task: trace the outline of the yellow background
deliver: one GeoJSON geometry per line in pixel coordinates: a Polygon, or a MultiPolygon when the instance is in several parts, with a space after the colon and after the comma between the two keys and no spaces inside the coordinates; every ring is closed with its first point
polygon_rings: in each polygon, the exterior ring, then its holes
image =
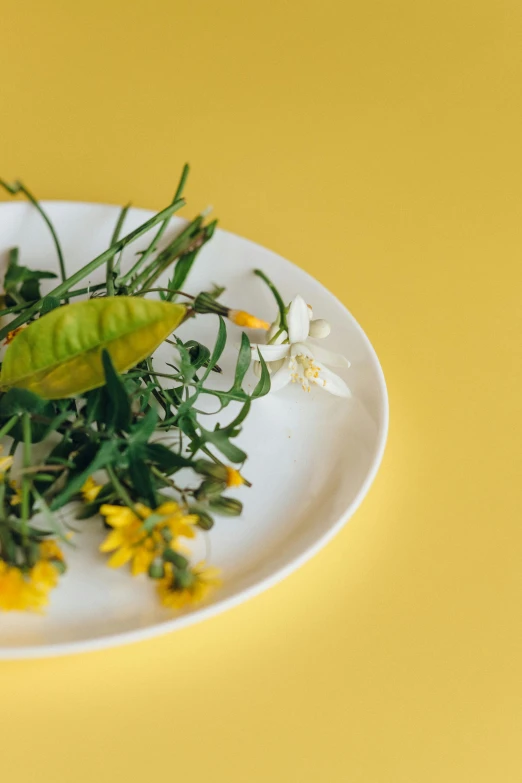
{"type": "Polygon", "coordinates": [[[112,0],[17,2],[0,3],[0,175],[8,179],[23,178],[41,198],[85,199],[159,207],[167,203],[184,160],[193,164],[188,193],[191,214],[212,202],[223,226],[273,248],[314,274],[349,306],[374,343],[385,370],[391,399],[391,431],[383,466],[368,498],[346,529],[314,560],[273,590],[224,615],[179,633],[125,648],[64,659],[0,664],[0,778],[23,783],[137,781],[331,781],[375,783],[518,783],[522,778],[522,526],[521,522],[522,10],[519,0],[321,0],[146,2],[112,0]]]}

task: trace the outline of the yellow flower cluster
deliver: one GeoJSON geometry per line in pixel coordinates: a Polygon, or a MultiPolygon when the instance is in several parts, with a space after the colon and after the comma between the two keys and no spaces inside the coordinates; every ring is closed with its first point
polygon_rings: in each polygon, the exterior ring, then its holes
{"type": "MultiPolygon", "coordinates": [[[[147,573],[155,560],[161,558],[167,546],[171,550],[182,552],[184,547],[178,543],[179,538],[191,539],[195,537],[195,526],[199,520],[197,514],[188,514],[174,501],[168,501],[153,510],[138,502],[133,509],[123,506],[103,504],[100,508],[100,512],[104,517],[106,522],[112,529],[100,547],[100,551],[112,553],[107,565],[116,568],[130,562],[132,575],[147,573]],[[153,526],[147,527],[147,521],[153,522],[153,526]]],[[[203,563],[184,571],[184,580],[182,585],[176,579],[174,565],[166,561],[163,565],[163,577],[158,580],[157,590],[160,598],[165,607],[180,608],[190,603],[203,600],[211,588],[220,584],[217,569],[204,567],[203,563]]]]}
{"type": "Polygon", "coordinates": [[[42,609],[48,602],[48,593],[58,584],[59,572],[55,564],[64,562],[63,555],[55,540],[46,540],[39,545],[40,560],[26,573],[16,566],[11,565],[0,559],[0,610],[9,611],[30,610],[37,611],[42,609]]]}
{"type": "Polygon", "coordinates": [[[99,549],[103,552],[114,552],[108,562],[109,567],[117,568],[130,561],[133,576],[147,572],[154,559],[162,554],[165,544],[164,532],[168,530],[172,538],[171,547],[174,540],[180,537],[195,538],[194,527],[198,520],[198,515],[186,515],[178,504],[174,501],[164,503],[154,510],[138,502],[133,509],[123,506],[102,504],[100,511],[108,525],[113,528],[99,549]],[[144,522],[152,515],[158,518],[152,530],[144,529],[144,522]]]}

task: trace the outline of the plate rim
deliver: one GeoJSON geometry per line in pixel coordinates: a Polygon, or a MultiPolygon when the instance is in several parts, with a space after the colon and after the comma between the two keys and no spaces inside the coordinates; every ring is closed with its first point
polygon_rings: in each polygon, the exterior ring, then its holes
{"type": "MultiPolygon", "coordinates": [[[[386,446],[389,428],[389,397],[384,373],[375,349],[362,327],[346,305],[328,288],[311,274],[277,252],[241,235],[223,228],[217,228],[217,232],[226,234],[277,256],[286,264],[297,270],[315,284],[320,286],[332,296],[352,322],[366,346],[376,371],[383,408],[377,436],[377,445],[371,461],[371,466],[355,497],[331,526],[303,551],[271,574],[227,597],[183,615],[147,627],[84,640],[41,645],[30,647],[0,647],[0,660],[40,659],[73,655],[118,647],[140,641],[144,641],[177,631],[218,615],[259,595],[282,581],[309,561],[339,533],[356,512],[367,495],[381,466],[386,446]]],[[[57,199],[40,200],[41,205],[112,208],[121,210],[121,205],[101,202],[57,199]]],[[[27,201],[0,201],[0,210],[10,208],[35,209],[27,201]]],[[[131,212],[140,212],[152,217],[157,211],[142,207],[131,206],[131,212]]],[[[187,220],[176,214],[177,219],[187,220]]]]}

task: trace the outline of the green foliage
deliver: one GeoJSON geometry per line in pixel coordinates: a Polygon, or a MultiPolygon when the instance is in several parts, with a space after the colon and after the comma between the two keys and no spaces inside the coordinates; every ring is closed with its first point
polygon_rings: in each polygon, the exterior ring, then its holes
{"type": "MultiPolygon", "coordinates": [[[[254,401],[270,391],[270,376],[261,356],[261,377],[251,393],[244,387],[252,356],[247,334],[242,334],[231,386],[225,390],[213,388],[212,382],[227,344],[226,307],[216,302],[224,289],[217,286],[192,298],[180,293],[201,249],[215,231],[216,220],[206,225],[201,214],[185,226],[160,253],[156,250],[172,214],[184,203],[181,197],[188,171],[186,166],[171,204],[152,219],[120,239],[128,207],[121,209],[109,248],[68,278],[58,238],[45,212],[23,185],[1,183],[11,194],[22,193],[37,207],[50,229],[57,251],[62,282],[42,298],[40,283],[57,275],[21,266],[17,249],[11,249],[4,281],[4,309],[0,314],[15,318],[0,329],[0,340],[13,328],[25,325],[7,348],[0,376],[0,437],[9,436],[9,451],[23,455],[16,487],[9,477],[10,465],[0,477],[0,558],[28,570],[36,560],[39,542],[50,535],[64,539],[64,531],[57,511],[76,500],[78,520],[95,517],[103,504],[127,506],[135,511],[140,502],[153,511],[142,524],[145,532],[153,531],[161,519],[156,509],[174,497],[184,512],[196,515],[199,529],[211,530],[215,515],[240,515],[241,501],[227,497],[228,463],[242,464],[248,456],[235,442],[254,401]],[[193,339],[172,338],[177,352],[169,373],[156,373],[152,355],[157,346],[174,331],[186,315],[219,313],[217,333],[212,349],[193,339]],[[220,411],[235,403],[237,407],[228,423],[208,425],[197,403],[203,394],[217,397],[220,411]],[[123,248],[159,223],[159,230],[129,270],[121,270],[123,248]],[[75,288],[105,263],[106,282],[89,288],[75,288]],[[174,269],[166,289],[153,289],[154,282],[170,267],[174,269]],[[85,483],[94,478],[101,485],[90,495],[85,483]],[[70,303],[70,299],[96,290],[95,297],[70,303]],[[34,527],[30,520],[38,510],[43,522],[34,527]],[[191,299],[187,305],[173,302],[182,295],[191,299]],[[159,291],[161,299],[144,298],[144,294],[159,291]]],[[[188,588],[194,579],[188,560],[170,545],[169,530],[162,527],[165,544],[162,562],[152,562],[148,574],[159,580],[170,568],[176,589],[188,588]]]]}

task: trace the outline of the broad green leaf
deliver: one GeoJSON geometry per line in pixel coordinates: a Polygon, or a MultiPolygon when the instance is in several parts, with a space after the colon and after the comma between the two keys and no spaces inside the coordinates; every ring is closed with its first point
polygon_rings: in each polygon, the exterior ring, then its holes
{"type": "Polygon", "coordinates": [[[124,372],[151,354],[156,348],[180,323],[186,311],[183,305],[135,297],[118,296],[93,299],[64,306],[54,310],[32,323],[13,340],[6,353],[0,379],[1,387],[25,387],[47,400],[71,397],[103,385],[105,381],[101,355],[104,348],[109,352],[116,372],[124,372]]]}

